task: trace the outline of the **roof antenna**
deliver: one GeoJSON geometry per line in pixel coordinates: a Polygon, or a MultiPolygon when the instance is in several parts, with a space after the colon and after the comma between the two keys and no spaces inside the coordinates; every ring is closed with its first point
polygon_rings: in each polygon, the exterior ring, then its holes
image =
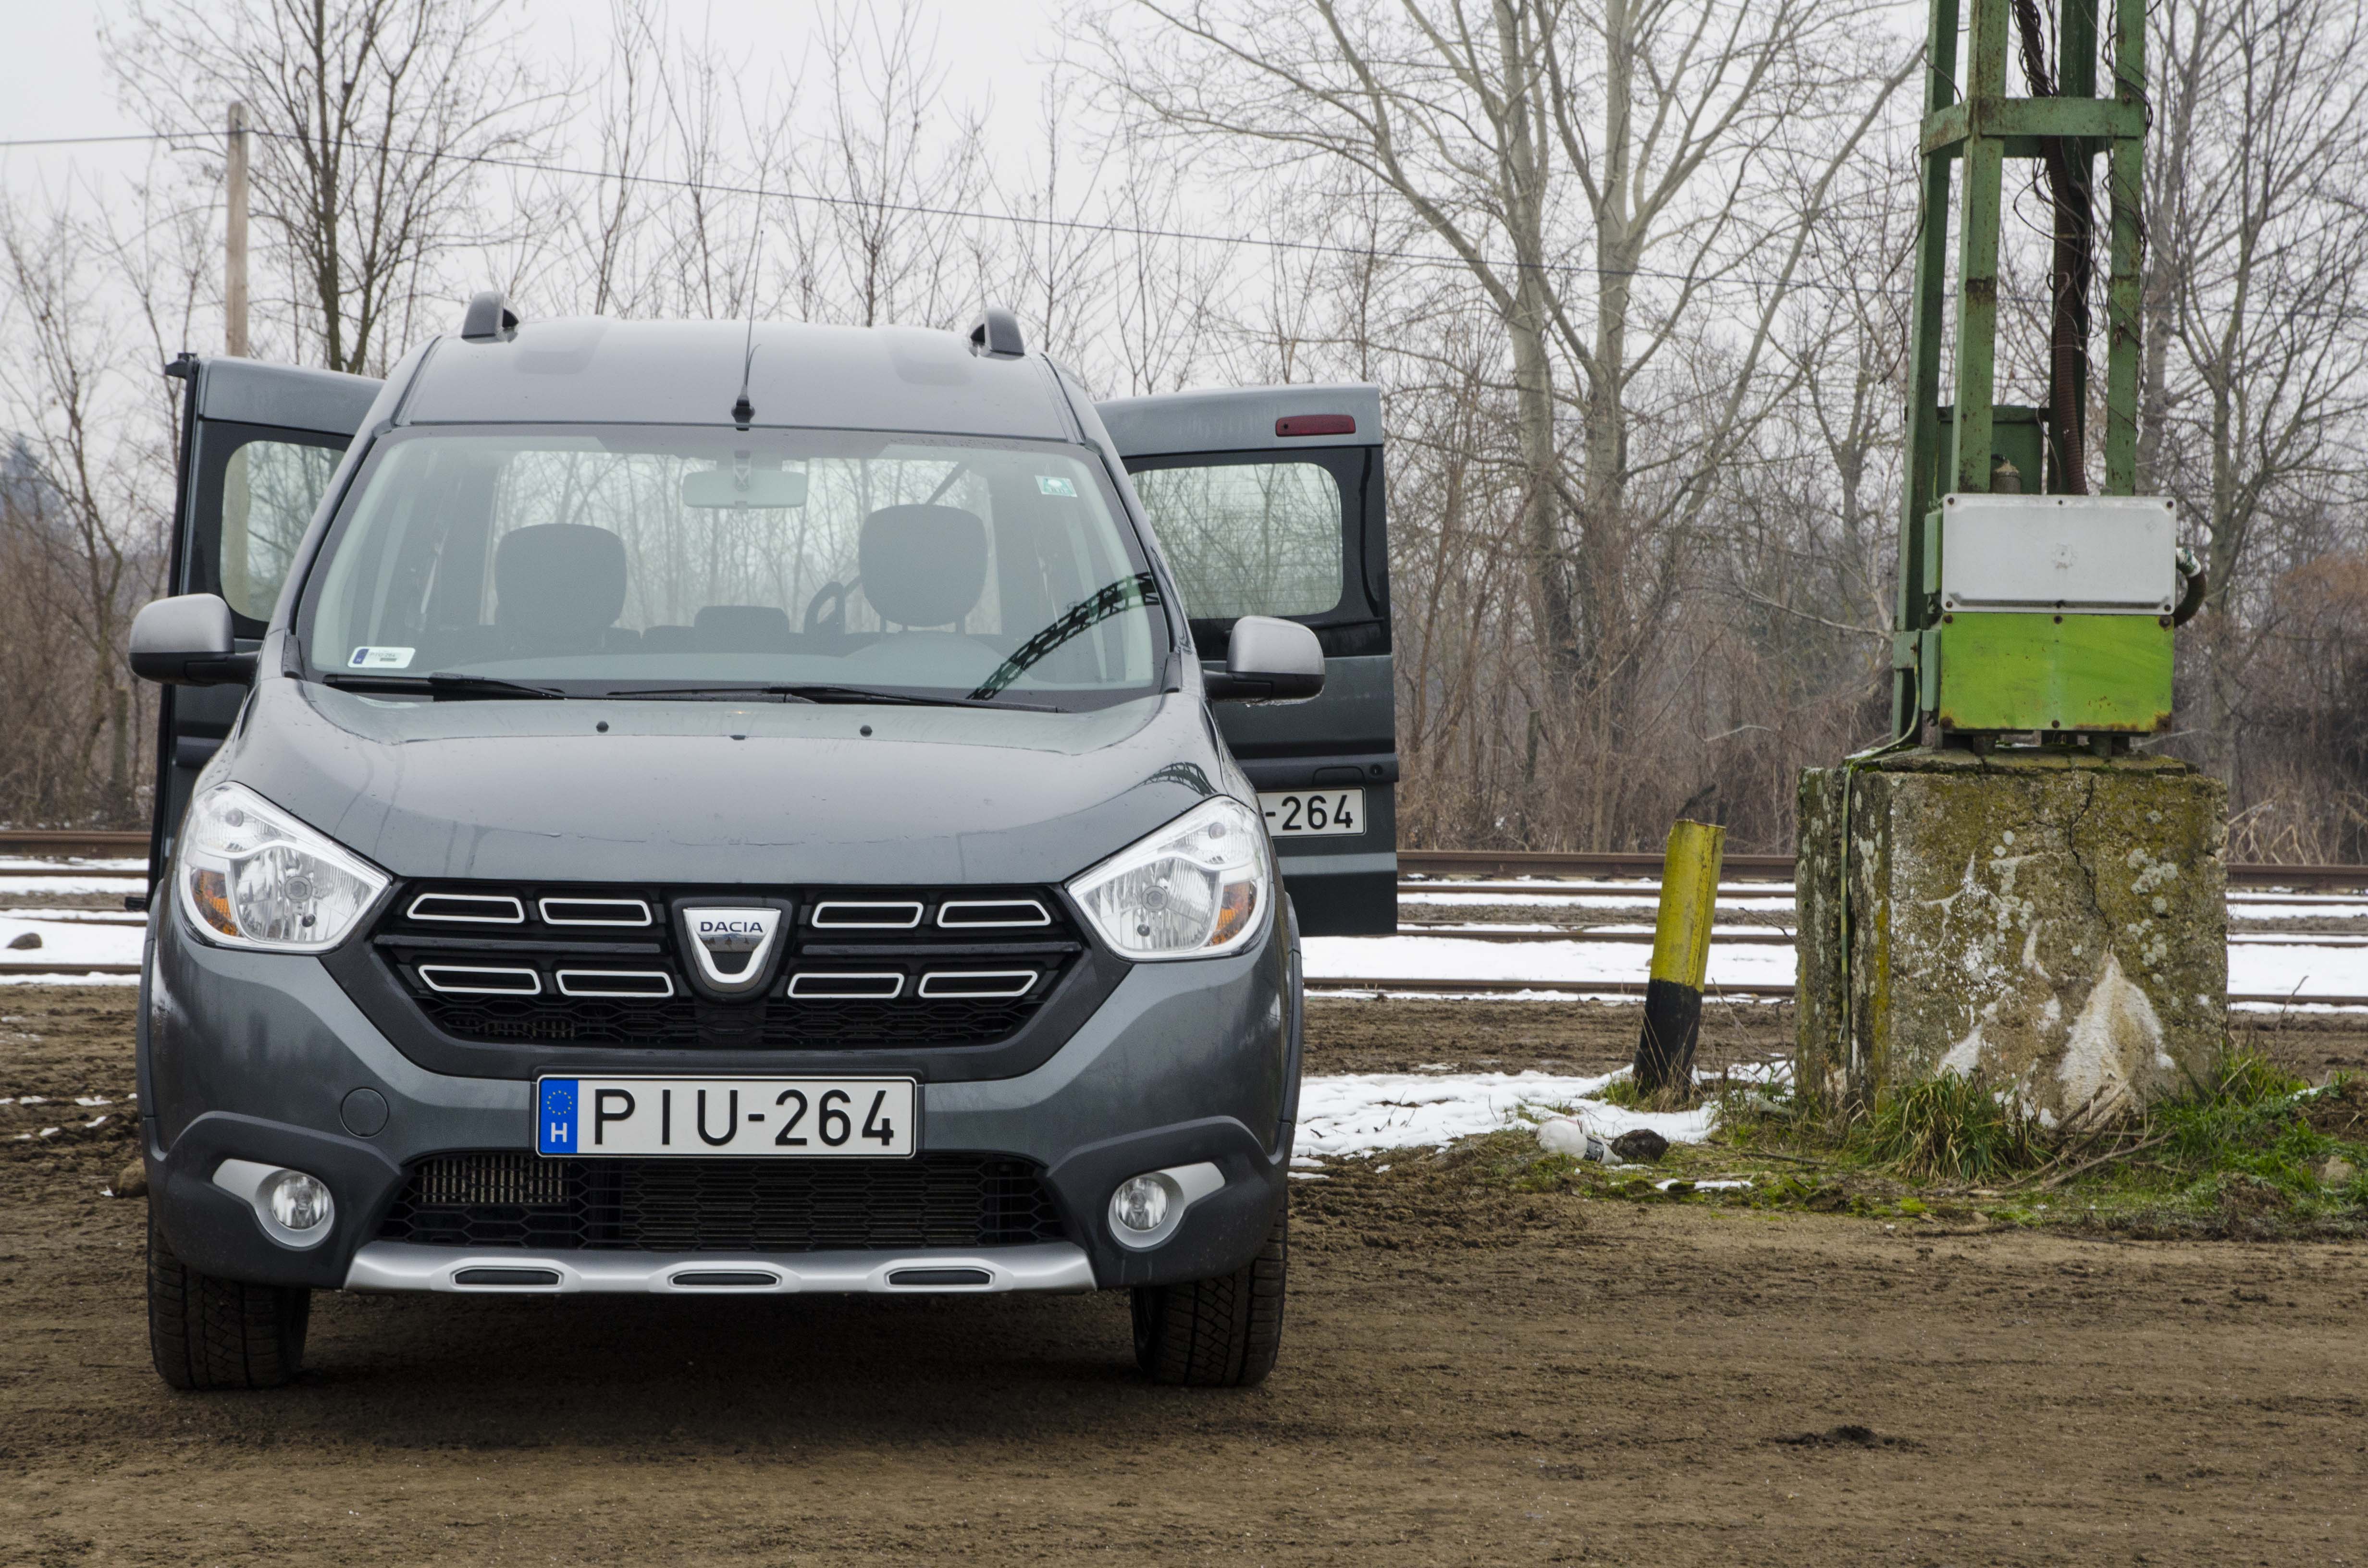
{"type": "Polygon", "coordinates": [[[731,410],[735,429],[746,432],[751,427],[754,413],[749,395],[754,354],[753,331],[757,310],[757,283],[760,275],[762,233],[761,212],[762,189],[760,186],[757,197],[760,213],[755,234],[755,247],[752,255],[751,289],[747,325],[744,342],[744,358],[743,380],[738,395],[731,410]]]}

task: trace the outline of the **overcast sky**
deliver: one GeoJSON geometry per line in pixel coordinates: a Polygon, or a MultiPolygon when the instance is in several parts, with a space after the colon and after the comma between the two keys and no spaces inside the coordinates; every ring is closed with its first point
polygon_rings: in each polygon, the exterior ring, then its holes
{"type": "MultiPolygon", "coordinates": [[[[98,51],[97,28],[128,9],[117,0],[11,0],[6,51],[0,51],[0,140],[136,132],[146,128],[122,108],[98,51]]],[[[992,101],[1006,135],[1025,136],[1044,61],[1058,52],[1060,0],[917,0],[923,14],[938,29],[939,60],[950,66],[950,91],[973,102],[992,101]]],[[[804,55],[821,0],[674,0],[667,9],[679,26],[696,31],[703,20],[717,40],[746,40],[723,51],[760,69],[778,60],[787,76],[804,55]]],[[[606,0],[525,0],[520,7],[533,47],[556,58],[597,62],[607,52],[606,0]]],[[[12,190],[28,190],[75,170],[132,172],[145,163],[145,150],[135,148],[0,149],[0,175],[12,190]]]]}

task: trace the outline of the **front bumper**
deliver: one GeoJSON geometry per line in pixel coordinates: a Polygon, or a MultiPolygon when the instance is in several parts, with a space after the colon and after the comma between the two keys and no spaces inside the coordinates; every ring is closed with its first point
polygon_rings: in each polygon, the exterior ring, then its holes
{"type": "Polygon", "coordinates": [[[427,1246],[373,1240],[356,1252],[344,1288],[367,1291],[430,1291],[483,1294],[555,1294],[606,1293],[683,1295],[828,1293],[994,1293],[1016,1290],[1081,1292],[1097,1288],[1091,1261],[1082,1248],[1071,1243],[970,1249],[927,1249],[900,1253],[831,1251],[789,1254],[548,1252],[427,1246]]]}
{"type": "MultiPolygon", "coordinates": [[[[177,1256],[196,1268],[230,1279],[331,1289],[710,1292],[1072,1290],[1177,1282],[1226,1274],[1257,1254],[1283,1199],[1299,1067],[1296,961],[1282,934],[1226,959],[1135,966],[1049,1060],[1019,1077],[922,1084],[921,1141],[925,1152],[985,1153],[1031,1162],[1061,1210],[1068,1238],[1063,1244],[871,1253],[672,1253],[425,1246],[378,1240],[378,1229],[416,1161],[440,1153],[530,1150],[532,1083],[430,1073],[395,1048],[315,959],[216,949],[192,939],[160,911],[141,1024],[141,1085],[153,1212],[177,1256]],[[336,1199],[329,1237],[301,1251],[272,1238],[245,1199],[213,1180],[225,1159],[295,1168],[320,1177],[336,1199]],[[1224,1177],[1155,1248],[1132,1250],[1112,1239],[1107,1208],[1116,1185],[1143,1171],[1212,1164],[1224,1177]],[[478,1267],[538,1271],[534,1279],[461,1277],[478,1267]],[[749,1275],[743,1284],[683,1283],[684,1274],[749,1275]]],[[[706,1070],[697,1052],[683,1052],[667,1073],[693,1076],[706,1070]]],[[[811,1070],[783,1051],[785,1076],[811,1070]]]]}

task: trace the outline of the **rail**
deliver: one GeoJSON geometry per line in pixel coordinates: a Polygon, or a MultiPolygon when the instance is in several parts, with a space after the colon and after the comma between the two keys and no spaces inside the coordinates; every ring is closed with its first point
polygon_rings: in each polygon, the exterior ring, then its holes
{"type": "Polygon", "coordinates": [[[151,836],[145,832],[130,831],[41,829],[0,829],[0,856],[16,857],[52,856],[114,858],[146,856],[151,836]]]}
{"type": "MultiPolygon", "coordinates": [[[[1448,850],[1401,850],[1396,855],[1400,877],[1448,878],[1467,877],[1643,878],[1657,881],[1663,857],[1659,853],[1448,850]]],[[[2227,866],[2227,880],[2231,886],[2368,889],[2368,865],[2235,862],[2227,866]]],[[[1725,857],[1723,877],[1736,881],[1792,881],[1795,861],[1790,855],[1730,854],[1725,857]]]]}

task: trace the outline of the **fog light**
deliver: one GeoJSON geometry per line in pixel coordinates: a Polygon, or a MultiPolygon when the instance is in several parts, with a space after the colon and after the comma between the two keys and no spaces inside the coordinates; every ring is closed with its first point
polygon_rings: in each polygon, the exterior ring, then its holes
{"type": "Polygon", "coordinates": [[[1112,1214],[1119,1226],[1142,1234],[1157,1231],[1167,1219],[1171,1201],[1170,1184],[1159,1175],[1141,1175],[1121,1184],[1112,1200],[1112,1214]]]}
{"type": "Polygon", "coordinates": [[[309,1174],[284,1169],[270,1179],[265,1196],[269,1213],[278,1224],[293,1233],[310,1233],[329,1223],[335,1211],[332,1197],[325,1185],[309,1174]]]}

